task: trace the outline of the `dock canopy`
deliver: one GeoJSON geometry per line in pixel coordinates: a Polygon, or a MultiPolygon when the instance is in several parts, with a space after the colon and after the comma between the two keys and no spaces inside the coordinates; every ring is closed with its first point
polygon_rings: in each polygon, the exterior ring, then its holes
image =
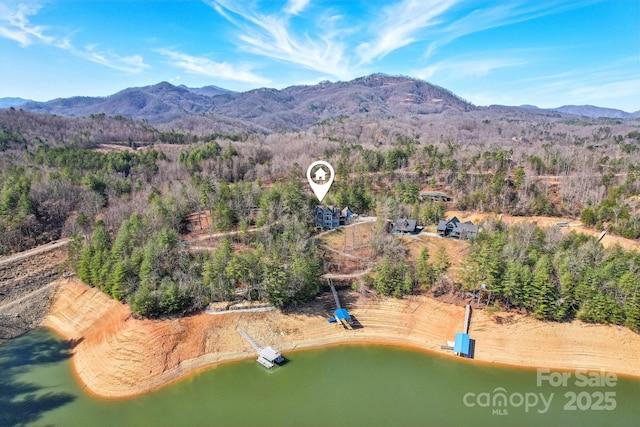
{"type": "Polygon", "coordinates": [[[465,357],[468,357],[470,353],[470,336],[466,333],[456,333],[454,347],[454,353],[457,355],[461,355],[465,357]]]}
{"type": "Polygon", "coordinates": [[[269,362],[282,363],[284,360],[279,352],[275,350],[271,347],[267,346],[268,347],[263,347],[259,352],[259,356],[269,361],[269,362]]]}
{"type": "Polygon", "coordinates": [[[334,311],[337,320],[340,321],[343,319],[347,320],[347,321],[351,320],[351,317],[346,309],[342,308],[338,308],[340,309],[336,309],[335,312],[334,311]]]}

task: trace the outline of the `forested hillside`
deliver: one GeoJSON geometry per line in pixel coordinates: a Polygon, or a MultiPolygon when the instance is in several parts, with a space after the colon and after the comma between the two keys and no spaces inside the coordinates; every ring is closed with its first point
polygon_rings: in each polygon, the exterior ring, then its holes
{"type": "MultiPolygon", "coordinates": [[[[240,298],[263,300],[286,307],[314,296],[325,258],[312,237],[313,198],[304,178],[307,165],[319,158],[331,162],[337,177],[325,202],[378,217],[373,286],[394,296],[428,288],[446,269],[446,262],[433,270],[410,261],[390,263],[405,250],[384,236],[384,220],[405,217],[416,218],[421,226],[437,223],[446,209],[525,215],[568,216],[594,227],[632,239],[640,239],[640,121],[578,118],[551,112],[509,107],[474,108],[450,94],[447,107],[425,111],[435,94],[418,87],[413,93],[424,97],[413,101],[395,99],[399,92],[373,78],[359,83],[380,100],[413,104],[394,110],[331,115],[333,101],[314,106],[328,117],[312,123],[300,117],[300,130],[289,132],[250,131],[250,126],[260,126],[260,120],[236,122],[247,125],[226,134],[185,117],[185,128],[156,128],[148,122],[97,113],[77,119],[11,109],[0,112],[0,254],[5,255],[63,237],[72,237],[70,265],[82,280],[127,303],[142,315],[153,316],[199,310],[209,302],[240,298]],[[193,252],[184,242],[189,216],[210,218],[203,233],[237,231],[211,251],[193,252]],[[446,205],[421,198],[420,191],[442,191],[453,198],[446,205]],[[388,277],[385,286],[374,278],[388,277]]],[[[561,238],[544,231],[495,227],[489,225],[472,247],[467,277],[455,286],[459,292],[475,291],[481,302],[521,308],[541,318],[561,320],[577,317],[590,321],[626,324],[637,330],[638,254],[603,249],[599,244],[576,236],[561,238]],[[584,253],[577,265],[573,252],[584,253]]],[[[284,95],[257,91],[255,107],[271,96],[284,95]]],[[[354,95],[338,104],[354,106],[363,99],[354,95]]],[[[301,86],[291,93],[311,90],[301,86]]],[[[257,109],[245,112],[260,117],[257,109]]]]}
{"type": "Polygon", "coordinates": [[[564,235],[556,228],[542,230],[531,224],[522,224],[507,228],[501,223],[489,223],[472,246],[464,279],[461,288],[465,291],[472,291],[480,302],[498,308],[502,306],[524,309],[537,318],[562,321],[577,318],[589,322],[625,325],[636,331],[640,330],[640,252],[628,252],[619,247],[605,249],[594,238],[575,233],[564,235]]]}

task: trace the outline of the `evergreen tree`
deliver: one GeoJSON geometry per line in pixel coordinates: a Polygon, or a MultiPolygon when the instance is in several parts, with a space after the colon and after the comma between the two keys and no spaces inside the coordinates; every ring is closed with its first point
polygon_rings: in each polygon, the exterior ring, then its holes
{"type": "Polygon", "coordinates": [[[112,272],[109,279],[110,281],[109,288],[110,286],[110,293],[113,298],[119,301],[123,301],[127,295],[127,279],[128,273],[126,264],[123,260],[119,259],[115,263],[113,267],[112,272]]]}
{"type": "Polygon", "coordinates": [[[151,317],[156,316],[159,312],[159,302],[157,297],[153,291],[152,291],[147,283],[142,283],[133,296],[131,306],[133,311],[143,316],[147,316],[151,317]]]}
{"type": "Polygon", "coordinates": [[[212,299],[219,301],[231,300],[234,292],[234,283],[227,273],[226,268],[232,257],[232,248],[229,239],[224,239],[221,244],[220,248],[216,250],[211,261],[206,264],[203,274],[203,279],[205,286],[209,287],[212,299]]]}
{"type": "Polygon", "coordinates": [[[264,289],[268,300],[272,305],[279,306],[283,306],[289,303],[289,299],[286,292],[286,287],[289,280],[289,277],[286,270],[275,260],[271,258],[267,258],[263,264],[264,289]]]}
{"type": "Polygon", "coordinates": [[[430,289],[435,283],[436,279],[436,275],[433,268],[431,264],[428,263],[429,257],[429,252],[426,246],[421,251],[416,262],[416,275],[417,281],[419,285],[426,289],[430,289]]]}
{"type": "Polygon", "coordinates": [[[522,281],[520,275],[522,265],[514,261],[511,260],[507,262],[501,286],[494,290],[498,296],[503,297],[508,307],[512,306],[520,306],[523,302],[522,293],[522,281]]]}
{"type": "Polygon", "coordinates": [[[94,255],[94,251],[92,245],[86,245],[82,250],[79,258],[78,267],[76,271],[78,277],[81,281],[87,285],[92,286],[96,285],[92,280],[91,267],[91,263],[94,255]]]}
{"type": "Polygon", "coordinates": [[[446,273],[451,266],[451,262],[447,253],[444,247],[439,247],[436,257],[434,261],[433,268],[436,275],[436,280],[446,273]]]}
{"type": "Polygon", "coordinates": [[[407,264],[403,260],[397,261],[390,256],[386,255],[381,262],[376,265],[374,269],[376,274],[374,280],[374,287],[376,291],[384,295],[389,295],[398,298],[403,295],[411,293],[413,289],[413,285],[411,277],[409,273],[407,264]]]}
{"type": "Polygon", "coordinates": [[[630,298],[626,301],[625,306],[625,325],[636,332],[640,332],[640,288],[637,288],[632,294],[630,298]]]}
{"type": "Polygon", "coordinates": [[[533,314],[536,318],[543,319],[547,319],[551,318],[554,312],[555,299],[554,286],[550,275],[551,269],[550,261],[548,255],[543,255],[538,261],[535,266],[533,274],[532,288],[533,294],[533,314]]]}

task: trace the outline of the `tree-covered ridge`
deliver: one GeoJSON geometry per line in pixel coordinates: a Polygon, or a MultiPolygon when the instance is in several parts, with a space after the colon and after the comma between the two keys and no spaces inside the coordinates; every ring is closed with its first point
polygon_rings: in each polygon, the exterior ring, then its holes
{"type": "MultiPolygon", "coordinates": [[[[85,242],[78,236],[70,250],[72,264],[81,280],[92,286],[96,286],[114,298],[129,303],[135,313],[152,317],[175,313],[186,313],[201,309],[212,301],[232,301],[238,297],[250,300],[265,300],[277,306],[285,306],[305,301],[315,296],[319,285],[321,263],[316,244],[310,237],[311,200],[298,182],[292,181],[274,187],[258,196],[264,215],[260,220],[261,228],[251,233],[245,229],[235,242],[226,237],[215,251],[196,254],[190,253],[177,232],[189,209],[190,201],[185,196],[167,200],[155,195],[149,208],[143,213],[135,212],[123,222],[112,241],[102,222],[97,221],[90,239],[85,242]]],[[[211,194],[233,193],[240,199],[242,195],[255,196],[252,186],[223,184],[210,190],[211,194]]]]}
{"type": "Polygon", "coordinates": [[[167,160],[163,153],[153,150],[142,150],[135,152],[124,151],[104,153],[71,146],[51,148],[45,145],[38,148],[33,155],[25,155],[23,161],[27,166],[14,166],[0,172],[0,254],[5,254],[29,248],[61,237],[65,227],[74,228],[68,221],[73,212],[78,213],[76,226],[87,227],[103,207],[107,206],[110,195],[112,203],[146,185],[159,170],[157,162],[167,160]]]}
{"type": "Polygon", "coordinates": [[[595,238],[573,232],[564,236],[555,228],[543,230],[531,224],[520,224],[507,227],[501,222],[492,222],[482,231],[472,245],[462,289],[473,292],[481,302],[487,305],[502,305],[508,308],[515,307],[524,309],[537,318],[562,321],[577,318],[589,322],[625,325],[636,331],[640,330],[640,254],[635,251],[625,251],[620,247],[604,248],[595,238]]]}
{"type": "MultiPolygon", "coordinates": [[[[318,122],[307,131],[291,133],[221,135],[213,127],[197,135],[180,128],[155,130],[146,123],[101,115],[79,119],[60,118],[15,111],[0,112],[6,148],[0,155],[0,252],[9,253],[76,233],[74,263],[80,277],[116,298],[130,303],[137,312],[152,316],[196,310],[211,301],[239,298],[267,300],[282,306],[308,299],[318,278],[319,252],[309,234],[312,218],[310,192],[304,180],[304,167],[320,157],[335,166],[337,178],[324,202],[367,215],[377,215],[381,223],[371,249],[374,254],[370,274],[362,280],[380,293],[399,296],[435,285],[434,294],[445,290],[446,254],[423,252],[415,263],[408,260],[397,238],[385,234],[384,221],[403,217],[416,218],[420,226],[437,223],[448,209],[527,215],[563,215],[582,218],[584,223],[629,237],[637,237],[640,229],[640,142],[635,121],[563,121],[559,119],[531,121],[523,114],[486,112],[457,116],[400,117],[385,119],[341,116],[318,122]],[[182,242],[188,219],[197,215],[200,233],[234,231],[233,237],[209,254],[190,253],[182,242]],[[434,202],[420,195],[422,191],[447,193],[453,202],[434,202]]],[[[499,258],[485,257],[488,262],[468,277],[467,288],[484,284],[483,297],[492,288],[491,301],[524,308],[539,317],[564,319],[579,317],[596,321],[633,323],[633,294],[628,294],[630,276],[615,275],[616,291],[607,277],[570,268],[571,277],[558,268],[560,250],[539,242],[540,250],[526,252],[527,257],[498,239],[493,245],[506,252],[499,258]],[[577,291],[567,291],[570,284],[581,284],[577,291]],[[522,283],[529,292],[523,297],[522,283]]],[[[592,262],[594,271],[610,259],[603,255],[592,262]]]]}

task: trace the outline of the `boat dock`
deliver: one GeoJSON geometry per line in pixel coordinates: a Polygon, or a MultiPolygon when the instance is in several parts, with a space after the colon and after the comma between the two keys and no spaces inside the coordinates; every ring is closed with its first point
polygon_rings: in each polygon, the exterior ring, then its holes
{"type": "Polygon", "coordinates": [[[337,292],[332,282],[330,280],[329,283],[330,287],[333,294],[336,305],[336,309],[334,312],[334,317],[329,318],[327,322],[333,323],[337,323],[341,324],[345,328],[351,330],[353,329],[353,321],[351,316],[345,308],[342,308],[339,299],[337,292]]]}
{"type": "Polygon", "coordinates": [[[340,309],[341,307],[341,306],[337,292],[332,282],[330,282],[330,286],[336,305],[337,309],[340,309]]]}
{"type": "Polygon", "coordinates": [[[276,364],[281,364],[286,360],[282,357],[281,353],[269,346],[263,347],[259,346],[246,332],[239,328],[238,331],[252,347],[257,351],[258,357],[256,361],[267,368],[272,368],[276,364]]]}
{"type": "Polygon", "coordinates": [[[463,328],[463,332],[456,333],[455,337],[455,341],[452,342],[448,341],[446,345],[441,346],[441,349],[448,350],[453,350],[454,354],[458,356],[473,358],[475,341],[469,338],[469,329],[471,317],[471,306],[467,303],[465,311],[465,316],[463,328]]]}
{"type": "Polygon", "coordinates": [[[469,330],[469,326],[471,317],[471,307],[468,303],[466,306],[465,313],[465,318],[464,323],[463,330],[465,334],[468,334],[469,330]]]}

